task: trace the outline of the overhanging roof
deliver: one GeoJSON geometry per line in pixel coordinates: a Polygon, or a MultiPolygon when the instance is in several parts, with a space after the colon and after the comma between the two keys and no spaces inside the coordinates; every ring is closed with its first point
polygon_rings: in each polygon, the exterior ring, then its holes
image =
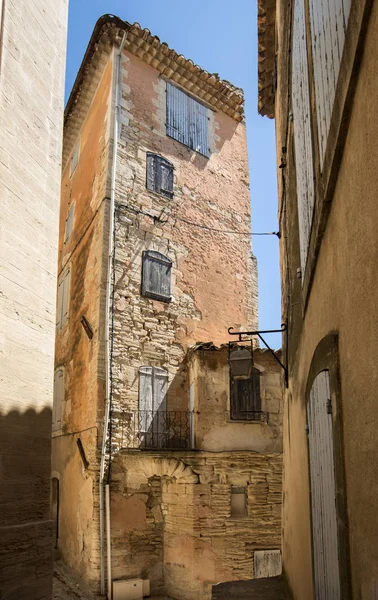
{"type": "Polygon", "coordinates": [[[170,48],[156,36],[151,35],[149,29],[142,29],[138,23],[131,24],[113,15],[108,14],[103,16],[97,21],[73,87],[65,109],[64,122],[66,141],[64,154],[70,151],[75,137],[75,127],[70,127],[79,115],[85,115],[101,74],[100,64],[104,64],[106,58],[114,44],[120,45],[124,32],[127,32],[125,49],[156,69],[163,76],[168,78],[215,109],[223,112],[239,122],[244,119],[244,98],[243,91],[225,80],[220,79],[218,74],[211,74],[180,54],[170,48]],[[71,130],[67,140],[67,129],[71,130]]]}
{"type": "Polygon", "coordinates": [[[258,111],[263,116],[267,116],[274,119],[274,82],[273,82],[275,66],[275,30],[276,8],[276,0],[258,0],[258,111]]]}

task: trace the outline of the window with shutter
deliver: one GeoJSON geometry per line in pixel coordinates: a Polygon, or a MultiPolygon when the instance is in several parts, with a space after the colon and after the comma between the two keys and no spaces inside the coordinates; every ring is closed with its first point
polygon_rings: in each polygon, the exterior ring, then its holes
{"type": "Polygon", "coordinates": [[[75,171],[79,161],[80,145],[80,138],[79,140],[76,144],[73,150],[73,153],[71,159],[70,172],[70,176],[72,176],[73,175],[75,171]]]}
{"type": "Polygon", "coordinates": [[[141,367],[139,373],[139,430],[141,446],[148,448],[160,448],[165,446],[168,433],[166,426],[167,421],[166,417],[167,403],[168,373],[166,369],[155,367],[141,367]]]}
{"type": "Polygon", "coordinates": [[[167,257],[160,253],[155,251],[144,251],[142,261],[142,295],[163,301],[168,302],[171,300],[171,274],[172,262],[167,257]]]}
{"type": "Polygon", "coordinates": [[[166,131],[167,135],[182,143],[196,151],[208,157],[210,153],[208,137],[208,122],[209,124],[208,108],[175,86],[167,81],[167,102],[166,131]]]}
{"type": "Polygon", "coordinates": [[[62,406],[64,398],[64,372],[63,368],[60,368],[55,371],[54,378],[54,388],[53,405],[52,426],[52,430],[56,431],[62,428],[62,406]]]}
{"type": "Polygon", "coordinates": [[[70,277],[70,271],[68,268],[63,274],[59,280],[58,286],[57,299],[56,326],[57,330],[60,330],[66,323],[68,319],[69,309],[69,299],[70,277]]]}
{"type": "Polygon", "coordinates": [[[69,210],[67,217],[65,231],[65,237],[64,242],[67,242],[70,237],[72,233],[73,228],[74,210],[74,204],[72,204],[69,210]]]}
{"type": "Polygon", "coordinates": [[[166,159],[156,154],[148,152],[147,157],[146,184],[147,189],[171,198],[173,197],[173,165],[166,159]]]}
{"type": "Polygon", "coordinates": [[[234,420],[261,420],[261,406],[260,383],[260,373],[258,369],[253,369],[251,377],[245,380],[241,379],[236,380],[231,377],[230,412],[230,418],[234,420]]]}

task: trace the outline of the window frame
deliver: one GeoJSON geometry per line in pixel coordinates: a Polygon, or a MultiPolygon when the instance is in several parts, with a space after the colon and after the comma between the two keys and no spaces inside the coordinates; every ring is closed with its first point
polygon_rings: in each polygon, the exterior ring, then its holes
{"type": "Polygon", "coordinates": [[[239,486],[231,485],[230,496],[230,518],[235,520],[247,518],[248,514],[248,490],[247,486],[239,486]],[[234,496],[243,496],[244,502],[244,509],[242,513],[236,512],[233,513],[232,498],[234,496]]]}
{"type": "Polygon", "coordinates": [[[61,366],[56,368],[54,374],[53,400],[52,421],[52,432],[54,433],[61,430],[62,426],[63,408],[63,403],[65,399],[65,368],[61,366]],[[61,382],[58,386],[58,377],[61,378],[61,382]],[[58,391],[62,393],[58,397],[58,391]]]}
{"type": "Polygon", "coordinates": [[[74,221],[74,209],[75,205],[76,204],[72,203],[68,211],[67,216],[65,223],[65,227],[64,242],[65,243],[69,240],[71,236],[73,231],[74,221]],[[70,220],[70,230],[68,233],[67,225],[70,220]]]}
{"type": "Polygon", "coordinates": [[[142,296],[164,302],[171,302],[172,299],[171,294],[171,281],[172,261],[168,257],[157,251],[153,250],[145,250],[142,254],[142,270],[141,293],[142,296]],[[160,294],[159,292],[151,291],[147,286],[148,282],[147,281],[147,270],[146,265],[147,261],[151,261],[151,263],[156,263],[169,266],[169,295],[160,294]]]}
{"type": "Polygon", "coordinates": [[[207,158],[211,157],[211,151],[209,137],[209,124],[210,120],[209,111],[209,107],[198,99],[178,86],[169,81],[166,81],[166,135],[172,139],[182,144],[193,151],[207,158]],[[200,150],[198,146],[196,147],[190,144],[190,127],[191,123],[189,114],[197,105],[208,112],[203,115],[206,121],[206,137],[205,144],[206,146],[204,150],[200,150]],[[187,103],[187,108],[182,110],[187,110],[188,114],[186,123],[187,127],[187,131],[183,132],[172,125],[170,118],[170,94],[175,92],[171,92],[171,88],[186,96],[188,100],[187,103]],[[189,100],[194,103],[191,105],[189,104],[189,100]],[[187,140],[183,139],[187,136],[187,140]],[[175,131],[178,133],[175,135],[175,131]]]}
{"type": "Polygon", "coordinates": [[[69,319],[70,297],[70,288],[71,270],[69,266],[61,275],[58,281],[57,296],[56,321],[56,331],[61,331],[67,323],[69,319]],[[65,297],[66,299],[66,305],[65,302],[65,297]]]}
{"type": "Polygon", "coordinates": [[[156,153],[147,150],[146,157],[146,188],[147,190],[158,194],[171,199],[174,197],[174,165],[169,160],[162,156],[156,153]],[[162,187],[162,183],[161,170],[164,167],[169,167],[172,186],[172,190],[166,190],[162,187]],[[155,175],[153,179],[153,186],[152,189],[149,185],[149,175],[150,161],[154,163],[155,175]]]}
{"type": "Polygon", "coordinates": [[[73,148],[73,149],[70,161],[70,179],[73,176],[77,168],[79,162],[80,156],[80,137],[75,144],[73,148]]]}
{"type": "Polygon", "coordinates": [[[263,410],[262,412],[261,389],[261,385],[260,380],[261,374],[260,370],[255,367],[254,366],[249,380],[244,380],[234,379],[230,372],[230,421],[234,422],[240,421],[252,423],[260,423],[262,420],[263,410]],[[238,404],[236,400],[240,385],[243,381],[250,381],[252,386],[253,390],[257,389],[258,391],[257,402],[255,393],[251,403],[255,410],[247,411],[242,411],[238,410],[238,404]],[[242,412],[250,414],[250,419],[246,416],[242,417],[242,412]],[[259,386],[255,387],[255,386],[257,380],[259,386]]]}

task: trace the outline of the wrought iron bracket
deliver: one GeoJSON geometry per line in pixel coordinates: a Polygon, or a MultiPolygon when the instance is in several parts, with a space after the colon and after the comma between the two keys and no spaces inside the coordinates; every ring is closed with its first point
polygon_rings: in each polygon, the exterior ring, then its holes
{"type": "MultiPolygon", "coordinates": [[[[228,328],[229,335],[239,336],[238,342],[249,341],[243,338],[244,335],[249,337],[253,336],[257,336],[263,343],[272,355],[275,360],[279,363],[284,372],[285,382],[286,387],[288,387],[288,366],[285,366],[278,357],[273,349],[269,345],[262,336],[262,334],[278,333],[282,333],[287,332],[287,325],[285,322],[281,325],[281,329],[275,330],[248,331],[237,332],[233,331],[232,327],[228,328]]],[[[287,340],[286,345],[287,347],[287,340]]]]}

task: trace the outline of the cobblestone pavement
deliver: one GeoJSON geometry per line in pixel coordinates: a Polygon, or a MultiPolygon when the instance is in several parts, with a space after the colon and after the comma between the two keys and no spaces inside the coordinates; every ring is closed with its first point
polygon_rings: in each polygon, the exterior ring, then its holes
{"type": "Polygon", "coordinates": [[[89,589],[61,560],[56,560],[54,564],[53,595],[53,600],[97,600],[101,598],[101,596],[93,595],[89,589]]]}
{"type": "Polygon", "coordinates": [[[290,596],[287,594],[285,582],[281,576],[279,577],[274,577],[247,581],[243,581],[221,584],[213,587],[212,600],[287,600],[290,596]]]}

